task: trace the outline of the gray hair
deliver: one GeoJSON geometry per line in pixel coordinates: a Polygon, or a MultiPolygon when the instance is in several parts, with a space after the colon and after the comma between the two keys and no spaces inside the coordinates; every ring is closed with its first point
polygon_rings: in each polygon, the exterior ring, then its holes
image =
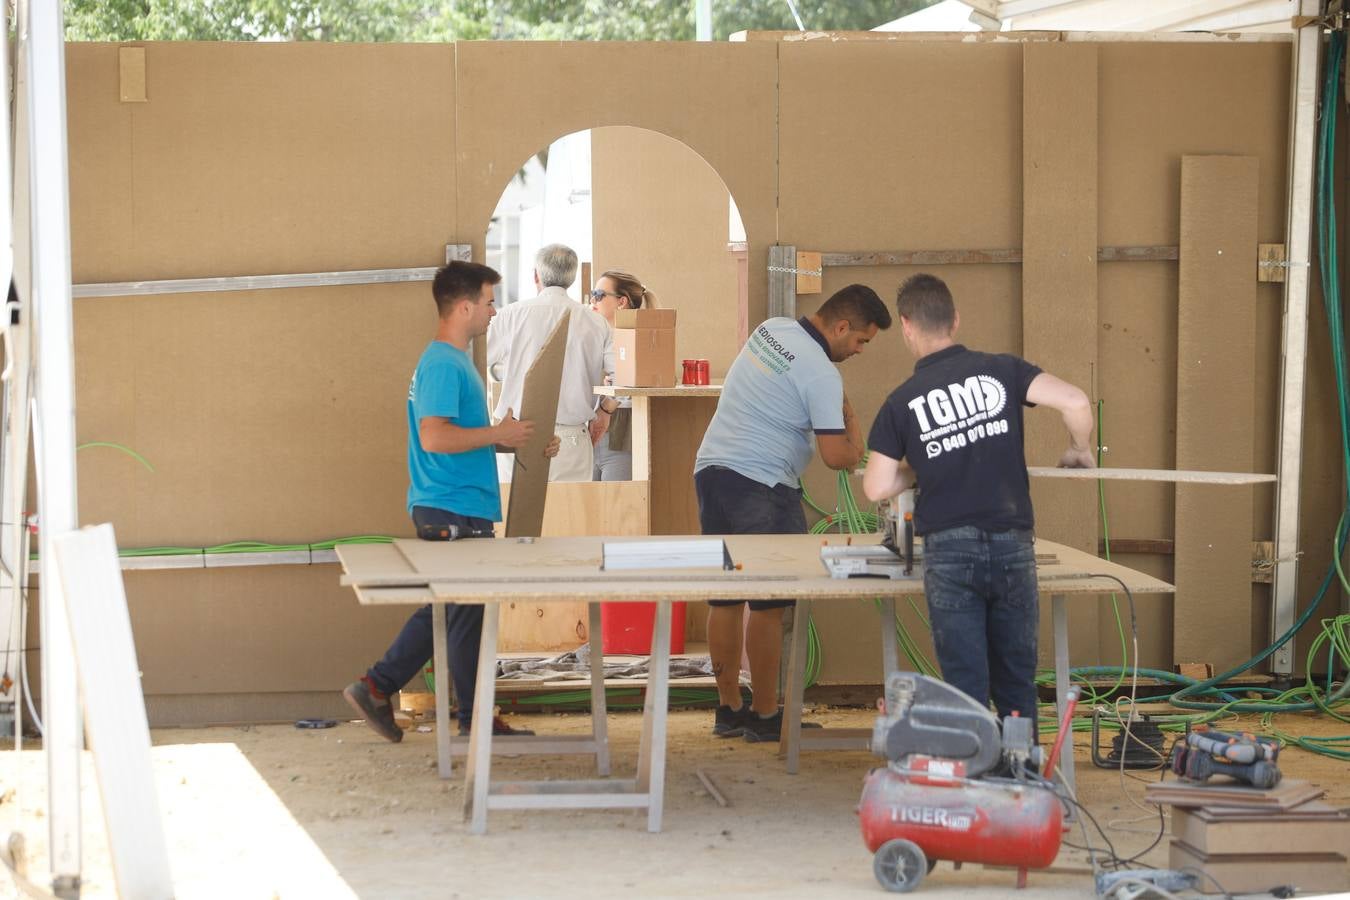
{"type": "Polygon", "coordinates": [[[569,287],[575,279],[578,266],[578,258],[575,251],[563,244],[551,244],[542,248],[535,257],[535,269],[542,287],[557,286],[565,288],[569,287]]]}

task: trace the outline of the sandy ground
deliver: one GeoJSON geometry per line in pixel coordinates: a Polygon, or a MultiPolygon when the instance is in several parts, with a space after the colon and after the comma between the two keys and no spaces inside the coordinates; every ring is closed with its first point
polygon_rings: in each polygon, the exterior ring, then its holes
{"type": "MultiPolygon", "coordinates": [[[[507,898],[764,896],[813,897],[881,896],[854,812],[863,776],[879,760],[861,752],[805,753],[800,776],[787,776],[772,747],[709,737],[710,711],[672,713],[665,825],[660,835],[645,832],[645,813],[622,811],[493,812],[487,836],[469,836],[462,822],[462,769],[448,782],[436,778],[433,734],[412,730],[398,746],[383,741],[360,723],[343,723],[329,730],[299,730],[285,725],[154,731],[156,774],[178,898],[219,897],[507,898]],[[720,808],[696,779],[701,767],[731,800],[730,808],[720,808]]],[[[1077,744],[1080,795],[1124,856],[1146,848],[1158,833],[1157,809],[1138,807],[1144,784],[1091,767],[1084,735],[1077,744]]],[[[45,878],[47,830],[41,752],[4,753],[0,830],[24,832],[30,872],[39,883],[45,878]]],[[[1014,873],[942,863],[919,888],[925,896],[1013,897],[1014,873]]],[[[85,897],[114,897],[106,837],[90,767],[85,769],[85,897]]],[[[1321,784],[1335,805],[1350,806],[1350,766],[1289,748],[1281,758],[1286,775],[1321,784]]],[[[1083,897],[1093,893],[1085,853],[1065,847],[1053,873],[1033,873],[1027,897],[1083,897]]],[[[578,778],[591,774],[588,757],[496,758],[493,769],[501,778],[578,778]]],[[[615,776],[630,776],[635,767],[640,714],[610,715],[615,776]]],[[[580,733],[589,728],[587,715],[516,715],[511,721],[546,733],[580,733]]],[[[828,726],[869,726],[874,715],[864,709],[817,710],[808,717],[828,726]]],[[[1283,727],[1304,734],[1344,734],[1347,726],[1311,717],[1284,716],[1283,727]]],[[[1152,865],[1166,865],[1166,840],[1142,859],[1152,865]]]]}

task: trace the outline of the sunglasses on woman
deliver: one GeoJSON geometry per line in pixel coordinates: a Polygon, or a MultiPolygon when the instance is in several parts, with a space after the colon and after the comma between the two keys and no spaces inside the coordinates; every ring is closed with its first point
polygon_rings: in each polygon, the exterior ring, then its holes
{"type": "Polygon", "coordinates": [[[608,296],[618,299],[623,299],[624,295],[605,291],[599,288],[595,288],[590,293],[590,297],[595,301],[599,301],[608,296]]]}

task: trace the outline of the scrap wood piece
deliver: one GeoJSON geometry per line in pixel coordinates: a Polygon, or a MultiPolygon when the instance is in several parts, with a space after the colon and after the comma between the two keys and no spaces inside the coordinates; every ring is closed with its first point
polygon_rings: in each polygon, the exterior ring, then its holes
{"type": "Polygon", "coordinates": [[[719,789],[708,774],[703,769],[699,768],[696,771],[696,775],[709,795],[715,800],[720,807],[728,807],[731,805],[728,799],[719,789]]]}
{"type": "Polygon", "coordinates": [[[1286,778],[1273,788],[1259,789],[1225,779],[1204,782],[1171,781],[1151,783],[1146,786],[1144,798],[1146,802],[1187,807],[1229,807],[1258,808],[1284,811],[1324,796],[1325,790],[1304,780],[1286,778]]]}
{"type": "Polygon", "coordinates": [[[566,314],[558,322],[525,375],[520,411],[516,411],[518,418],[536,424],[530,440],[514,454],[511,489],[505,526],[505,537],[539,537],[542,531],[550,462],[544,455],[544,450],[554,434],[562,371],[565,356],[571,316],[566,314]]]}
{"type": "Polygon", "coordinates": [[[1194,470],[1175,470],[1107,467],[1090,469],[1041,466],[1027,466],[1029,476],[1091,480],[1131,480],[1136,481],[1197,483],[1223,485],[1244,485],[1273,482],[1277,480],[1275,475],[1260,473],[1214,472],[1194,470]]]}

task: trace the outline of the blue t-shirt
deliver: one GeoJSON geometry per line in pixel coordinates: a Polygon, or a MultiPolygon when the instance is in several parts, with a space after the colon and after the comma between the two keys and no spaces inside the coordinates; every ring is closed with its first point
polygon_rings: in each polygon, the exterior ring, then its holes
{"type": "Polygon", "coordinates": [[[764,322],[752,334],[728,372],[715,414],[709,425],[696,458],[695,472],[711,466],[722,466],[767,486],[782,484],[794,487],[814,456],[813,434],[844,434],[842,379],[829,356],[824,336],[806,319],[773,318],[764,322]]]}
{"type": "Polygon", "coordinates": [[[502,517],[494,447],[486,446],[456,454],[426,452],[421,446],[418,421],[427,417],[442,417],[465,429],[490,425],[483,382],[467,353],[445,342],[435,340],[424,350],[412,378],[407,403],[409,432],[408,459],[411,485],[408,494],[408,511],[415,506],[431,507],[467,516],[499,521],[502,517]]]}

